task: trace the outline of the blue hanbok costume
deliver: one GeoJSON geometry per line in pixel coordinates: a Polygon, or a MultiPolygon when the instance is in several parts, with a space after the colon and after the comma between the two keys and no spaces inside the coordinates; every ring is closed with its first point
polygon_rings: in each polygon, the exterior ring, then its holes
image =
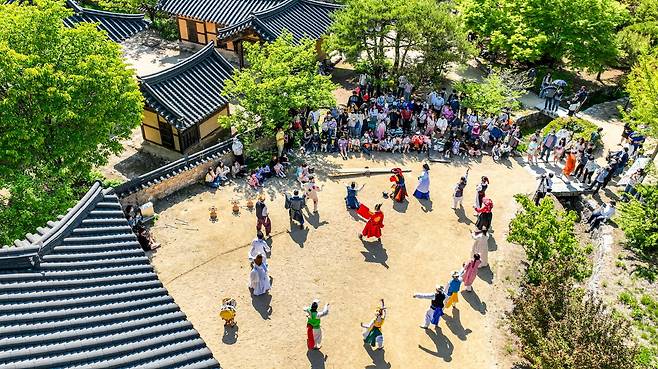
{"type": "Polygon", "coordinates": [[[430,196],[429,191],[430,179],[428,170],[424,170],[422,175],[419,178],[419,182],[415,191],[413,195],[417,198],[423,200],[429,200],[430,196]]]}
{"type": "Polygon", "coordinates": [[[358,201],[357,197],[358,189],[347,186],[347,195],[345,199],[347,208],[352,209],[358,209],[360,205],[359,201],[358,201]]]}

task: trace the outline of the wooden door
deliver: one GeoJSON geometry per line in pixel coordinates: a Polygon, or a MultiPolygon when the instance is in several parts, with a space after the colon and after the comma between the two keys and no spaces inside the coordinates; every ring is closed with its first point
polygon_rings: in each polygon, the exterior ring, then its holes
{"type": "Polygon", "coordinates": [[[198,37],[196,27],[196,22],[191,20],[187,20],[186,23],[187,23],[187,27],[188,39],[190,42],[198,43],[198,37]]]}
{"type": "Polygon", "coordinates": [[[175,149],[174,138],[172,128],[170,124],[163,122],[159,122],[159,128],[162,144],[165,147],[171,149],[175,149]]]}

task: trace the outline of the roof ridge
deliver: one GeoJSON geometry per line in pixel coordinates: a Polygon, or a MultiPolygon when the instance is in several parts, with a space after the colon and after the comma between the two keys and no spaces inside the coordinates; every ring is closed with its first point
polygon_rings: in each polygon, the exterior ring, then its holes
{"type": "Polygon", "coordinates": [[[253,12],[252,15],[259,17],[261,16],[266,17],[270,17],[276,15],[285,9],[291,6],[295,5],[299,3],[304,3],[311,4],[324,7],[336,9],[341,9],[345,6],[338,4],[330,3],[322,1],[316,0],[288,0],[280,3],[274,6],[257,12],[253,12]]]}
{"type": "Polygon", "coordinates": [[[154,73],[143,76],[138,76],[139,80],[145,83],[156,83],[167,78],[171,74],[175,72],[179,73],[199,62],[205,57],[215,52],[214,48],[214,44],[210,42],[200,50],[194,54],[182,61],[170,67],[154,73]]]}
{"type": "MultiPolygon", "coordinates": [[[[104,16],[116,18],[135,19],[139,19],[144,18],[145,14],[143,13],[138,13],[134,14],[113,12],[101,10],[87,8],[83,7],[78,4],[73,0],[67,0],[67,4],[73,8],[76,13],[82,13],[87,14],[104,16]]],[[[144,21],[148,21],[144,19],[144,21]]]]}

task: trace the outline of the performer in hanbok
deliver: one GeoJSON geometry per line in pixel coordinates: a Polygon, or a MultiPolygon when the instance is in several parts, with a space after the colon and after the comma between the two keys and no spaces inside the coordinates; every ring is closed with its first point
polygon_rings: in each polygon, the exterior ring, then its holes
{"type": "Polygon", "coordinates": [[[463,202],[463,196],[464,190],[467,184],[468,175],[470,170],[468,167],[464,176],[460,178],[460,181],[456,185],[454,189],[453,198],[453,205],[452,209],[455,210],[459,207],[463,207],[462,200],[463,202]]]}
{"type": "Polygon", "coordinates": [[[415,191],[413,195],[418,199],[423,200],[429,200],[430,198],[429,187],[430,183],[429,170],[430,170],[429,166],[426,162],[423,166],[423,174],[418,178],[419,182],[415,191]]]}
{"type": "Polygon", "coordinates": [[[270,237],[271,229],[271,221],[269,217],[269,213],[267,207],[265,203],[265,196],[262,194],[260,194],[258,200],[255,205],[255,211],[257,219],[257,223],[256,228],[259,233],[262,227],[266,228],[265,229],[266,237],[270,237]]]}
{"type": "Polygon", "coordinates": [[[285,204],[285,208],[289,210],[289,214],[291,225],[292,227],[292,222],[296,221],[300,224],[300,228],[303,229],[304,227],[304,218],[302,210],[306,205],[304,197],[300,197],[298,189],[293,191],[293,196],[286,195],[285,204]]]}
{"type": "Polygon", "coordinates": [[[360,204],[357,198],[358,192],[362,190],[364,188],[365,184],[364,184],[359,188],[357,190],[357,186],[356,182],[352,182],[351,185],[346,187],[347,191],[347,195],[345,199],[346,203],[346,207],[349,209],[358,209],[360,205],[360,204]]]}
{"type": "Polygon", "coordinates": [[[257,296],[262,295],[268,292],[271,288],[270,280],[267,269],[263,261],[263,255],[259,253],[254,260],[252,270],[250,274],[250,279],[249,288],[253,290],[253,295],[257,296]]]}
{"type": "Polygon", "coordinates": [[[329,304],[326,304],[323,311],[318,312],[319,299],[315,299],[312,303],[310,307],[304,309],[307,315],[307,346],[309,350],[320,349],[322,340],[321,318],[329,314],[329,304]]]}
{"type": "Polygon", "coordinates": [[[381,210],[381,204],[375,205],[374,212],[372,212],[365,206],[361,204],[357,212],[359,215],[368,220],[364,228],[359,236],[360,240],[364,237],[370,238],[371,237],[376,237],[378,241],[381,241],[381,230],[384,226],[383,222],[384,218],[384,214],[381,210]]]}
{"type": "Polygon", "coordinates": [[[479,230],[472,233],[472,237],[474,240],[471,253],[475,255],[475,254],[479,254],[481,262],[479,266],[481,268],[488,267],[488,243],[489,235],[486,229],[484,230],[479,230]]]}
{"type": "Polygon", "coordinates": [[[484,176],[481,178],[481,182],[477,185],[476,190],[475,204],[474,207],[479,209],[482,205],[482,199],[485,197],[487,188],[488,188],[489,182],[488,177],[484,176]]]}
{"type": "Polygon", "coordinates": [[[478,269],[481,263],[479,254],[475,253],[472,258],[469,262],[464,264],[463,268],[460,274],[466,291],[472,291],[472,285],[477,275],[478,269]]]}
{"type": "Polygon", "coordinates": [[[492,213],[493,203],[488,197],[484,197],[482,201],[482,206],[475,209],[477,216],[476,228],[479,230],[489,230],[491,226],[492,218],[492,213]]]}
{"type": "Polygon", "coordinates": [[[430,324],[438,325],[440,317],[443,315],[444,301],[446,297],[444,293],[444,287],[437,285],[434,293],[418,293],[414,294],[414,298],[426,299],[430,299],[432,300],[428,309],[425,315],[423,324],[420,325],[421,328],[426,329],[428,328],[430,324]]]}
{"type": "Polygon", "coordinates": [[[309,175],[309,181],[303,185],[306,193],[306,197],[311,199],[313,200],[314,208],[314,213],[318,213],[318,201],[319,201],[317,193],[323,189],[315,184],[315,179],[313,175],[309,175]]]}
{"type": "Polygon", "coordinates": [[[390,181],[394,183],[393,188],[393,192],[391,196],[395,201],[399,202],[403,202],[407,195],[405,181],[404,177],[400,168],[395,168],[391,171],[395,174],[390,177],[390,181]]]}
{"type": "Polygon", "coordinates": [[[374,348],[375,346],[379,349],[383,348],[384,342],[384,337],[382,331],[382,327],[384,323],[386,315],[386,309],[383,298],[381,301],[381,307],[376,310],[374,319],[368,324],[361,323],[361,327],[365,329],[363,334],[364,338],[364,342],[374,348]]]}
{"type": "Polygon", "coordinates": [[[251,247],[248,253],[248,257],[249,261],[253,262],[259,254],[262,256],[264,266],[267,270],[267,253],[271,251],[271,249],[265,240],[262,232],[258,231],[257,236],[251,243],[251,247]]]}
{"type": "Polygon", "coordinates": [[[445,288],[446,292],[447,299],[445,305],[445,309],[449,308],[449,307],[458,302],[458,296],[462,281],[460,278],[460,272],[456,271],[452,273],[452,279],[450,280],[445,288]]]}

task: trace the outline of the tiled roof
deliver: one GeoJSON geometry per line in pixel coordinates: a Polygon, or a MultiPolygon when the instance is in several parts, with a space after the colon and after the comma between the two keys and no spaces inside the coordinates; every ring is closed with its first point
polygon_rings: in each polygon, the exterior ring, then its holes
{"type": "Polygon", "coordinates": [[[100,30],[104,30],[108,33],[109,38],[116,42],[121,42],[144,30],[149,26],[150,22],[144,19],[144,14],[123,14],[84,8],[80,6],[72,0],[67,0],[67,5],[74,10],[74,15],[64,20],[65,25],[69,27],[73,27],[78,23],[97,23],[100,30]]]}
{"type": "Polygon", "coordinates": [[[228,99],[222,94],[226,79],[231,78],[234,67],[209,43],[204,48],[185,60],[171,67],[157,73],[145,76],[139,77],[142,92],[146,100],[146,104],[179,130],[185,130],[206,119],[228,103],[228,99]]]}
{"type": "Polygon", "coordinates": [[[24,241],[15,242],[17,246],[0,248],[0,368],[183,368],[216,368],[220,367],[203,341],[159,280],[124,217],[117,196],[104,191],[97,182],[78,204],[63,217],[24,241]]]}
{"type": "Polygon", "coordinates": [[[331,14],[342,7],[340,5],[312,0],[288,0],[275,7],[255,13],[239,23],[218,31],[217,39],[225,39],[247,29],[252,29],[264,39],[270,41],[280,36],[284,29],[291,32],[295,42],[305,37],[313,39],[317,39],[324,35],[332,22],[331,14]]]}
{"type": "Polygon", "coordinates": [[[161,0],[161,9],[171,14],[182,16],[215,23],[226,26],[235,24],[247,18],[250,14],[273,7],[282,2],[284,0],[161,0]]]}
{"type": "MultiPolygon", "coordinates": [[[[98,23],[98,29],[106,31],[110,39],[116,42],[121,42],[146,29],[151,23],[144,19],[144,14],[123,14],[84,8],[72,0],[67,0],[66,5],[74,11],[74,15],[63,20],[67,27],[73,28],[77,23],[98,23]]],[[[26,4],[33,5],[33,0],[5,0],[4,3],[8,4],[13,3],[26,4]]]]}

